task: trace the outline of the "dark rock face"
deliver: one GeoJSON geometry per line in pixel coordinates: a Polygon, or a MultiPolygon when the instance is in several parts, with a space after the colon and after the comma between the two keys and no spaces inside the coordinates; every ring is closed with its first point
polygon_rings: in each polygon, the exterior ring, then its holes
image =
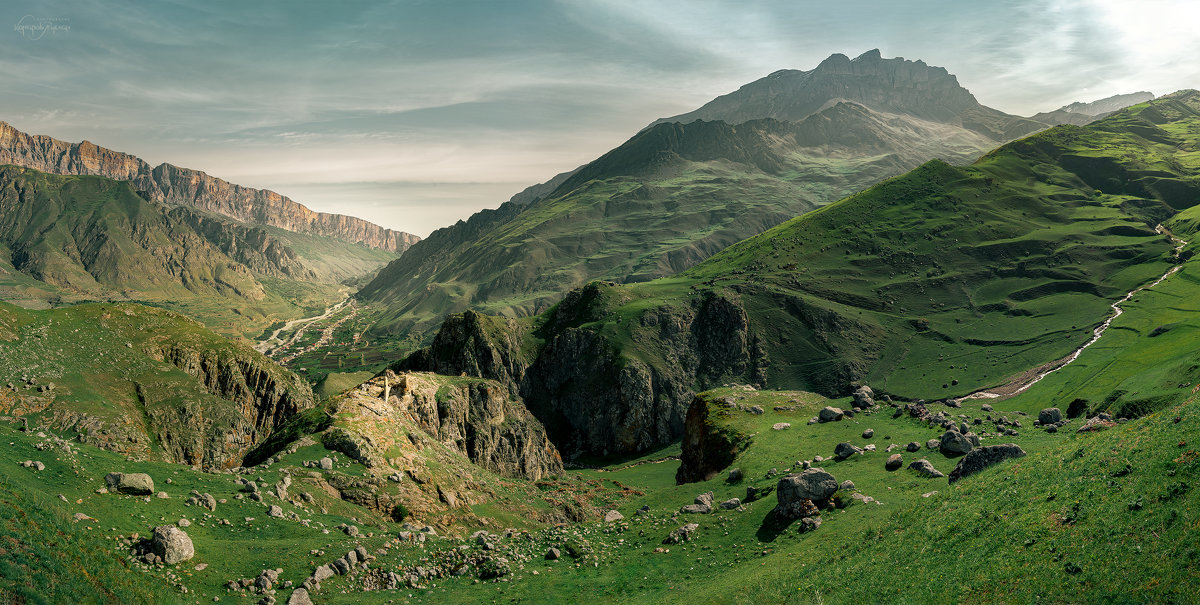
{"type": "MultiPolygon", "coordinates": [[[[392,395],[401,399],[412,419],[429,434],[444,443],[450,444],[476,464],[502,475],[536,480],[546,476],[558,474],[563,470],[561,457],[539,422],[501,386],[494,383],[469,383],[446,390],[433,390],[397,388],[392,395]]],[[[408,384],[398,380],[402,388],[408,384]]]]}
{"type": "Polygon", "coordinates": [[[273,364],[266,358],[247,350],[241,354],[169,341],[147,351],[152,358],[172,365],[200,381],[209,393],[234,404],[236,410],[229,418],[190,404],[181,408],[154,404],[171,396],[139,385],[138,396],[156,428],[157,436],[168,459],[189,464],[223,467],[238,466],[248,451],[268,437],[274,429],[296,414],[312,407],[315,403],[310,386],[299,377],[273,364]]]}
{"type": "Polygon", "coordinates": [[[71,144],[45,136],[32,136],[21,132],[6,123],[0,122],[0,164],[12,164],[51,173],[69,175],[95,175],[130,182],[146,199],[171,205],[187,206],[222,215],[249,224],[279,227],[291,231],[332,237],[400,253],[419,240],[417,236],[384,228],[361,219],[342,215],[315,212],[275,192],[238,186],[198,171],[162,164],[154,168],[137,157],[97,146],[87,141],[71,144]]]}
{"type": "Polygon", "coordinates": [[[963,478],[976,473],[1010,458],[1018,458],[1026,455],[1022,448],[1014,444],[1001,444],[997,445],[976,448],[961,459],[949,475],[949,483],[953,483],[963,478]]]}
{"type": "Polygon", "coordinates": [[[718,296],[708,296],[686,309],[659,309],[648,313],[641,321],[656,328],[665,349],[673,352],[667,363],[652,366],[622,355],[607,339],[579,326],[595,314],[603,291],[613,285],[595,282],[568,295],[539,331],[547,341],[539,350],[529,351],[517,323],[470,312],[448,317],[429,348],[419,351],[397,365],[398,369],[436,372],[451,375],[464,374],[497,380],[521,397],[560,447],[569,444],[568,458],[583,453],[602,455],[635,453],[673,441],[683,433],[687,408],[697,382],[702,388],[731,380],[761,384],[768,360],[749,327],[745,313],[734,301],[718,296]]]}
{"type": "Polygon", "coordinates": [[[710,479],[732,463],[738,454],[750,444],[750,437],[720,422],[721,418],[730,415],[728,409],[701,394],[695,397],[688,409],[682,445],[681,463],[676,475],[677,484],[704,481],[710,479]]]}

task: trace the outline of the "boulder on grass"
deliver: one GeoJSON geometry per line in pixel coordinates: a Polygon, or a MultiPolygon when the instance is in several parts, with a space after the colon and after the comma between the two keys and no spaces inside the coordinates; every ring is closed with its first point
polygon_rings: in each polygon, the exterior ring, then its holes
{"type": "Polygon", "coordinates": [[[154,484],[152,478],[148,475],[144,473],[127,473],[113,472],[106,475],[105,480],[109,490],[132,495],[150,495],[154,493],[154,484]]]}
{"type": "Polygon", "coordinates": [[[790,474],[780,479],[776,489],[778,504],[774,510],[776,516],[786,519],[796,519],[809,515],[809,506],[822,506],[838,490],[839,484],[831,474],[821,469],[813,468],[797,474],[790,474]]]}
{"type": "Polygon", "coordinates": [[[171,565],[191,559],[195,555],[193,543],[187,533],[173,525],[154,527],[150,546],[152,552],[160,558],[166,564],[171,565]]]}
{"type": "Polygon", "coordinates": [[[1059,408],[1045,408],[1038,413],[1038,420],[1042,426],[1046,425],[1055,424],[1062,420],[1062,414],[1059,408]]]}
{"type": "Polygon", "coordinates": [[[842,419],[844,415],[844,411],[838,408],[830,406],[825,406],[819,413],[818,418],[820,422],[827,422],[838,421],[842,419]]]}
{"type": "Polygon", "coordinates": [[[938,478],[946,476],[934,467],[927,459],[920,459],[910,464],[908,468],[927,478],[938,478]]]}
{"type": "Polygon", "coordinates": [[[969,453],[960,460],[949,476],[949,483],[953,483],[965,477],[983,470],[1007,459],[1023,457],[1027,454],[1017,444],[1002,444],[977,448],[969,453]]]}

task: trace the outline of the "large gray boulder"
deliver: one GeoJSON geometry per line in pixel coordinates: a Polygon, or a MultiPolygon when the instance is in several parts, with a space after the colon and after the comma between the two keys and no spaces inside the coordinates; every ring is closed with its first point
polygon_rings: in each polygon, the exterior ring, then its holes
{"type": "Polygon", "coordinates": [[[864,409],[874,406],[874,394],[872,389],[868,386],[865,385],[860,387],[853,393],[854,405],[864,409]]]}
{"type": "Polygon", "coordinates": [[[154,484],[152,479],[149,475],[142,473],[125,473],[113,472],[106,475],[105,480],[107,486],[109,490],[132,495],[150,495],[154,493],[154,484]]]}
{"type": "Polygon", "coordinates": [[[840,488],[837,480],[829,473],[822,469],[814,468],[795,474],[786,475],[778,482],[776,491],[778,504],[774,511],[776,515],[786,519],[794,519],[811,515],[810,508],[822,506],[840,488]]]}
{"type": "Polygon", "coordinates": [[[844,460],[863,451],[861,449],[848,442],[840,442],[835,448],[835,458],[838,460],[844,460]]]}
{"type": "Polygon", "coordinates": [[[939,439],[939,447],[941,452],[948,456],[956,456],[965,454],[973,449],[974,446],[969,438],[956,430],[947,430],[939,439]]]}
{"type": "Polygon", "coordinates": [[[901,454],[897,453],[892,455],[885,461],[885,469],[889,471],[894,471],[900,468],[904,462],[901,454]]]}
{"type": "Polygon", "coordinates": [[[191,559],[195,555],[193,543],[187,533],[173,525],[154,527],[150,546],[153,553],[157,555],[164,563],[171,565],[191,559]]]}
{"type": "Polygon", "coordinates": [[[926,459],[920,459],[911,463],[908,468],[916,472],[920,475],[929,478],[938,478],[946,476],[939,471],[926,459]]]}
{"type": "Polygon", "coordinates": [[[949,483],[953,483],[960,479],[978,472],[1001,462],[1006,459],[1023,457],[1027,454],[1018,445],[1009,443],[983,447],[975,449],[962,458],[949,475],[949,483]]]}
{"type": "Polygon", "coordinates": [[[844,411],[838,408],[830,406],[826,406],[820,410],[818,417],[820,422],[828,422],[841,420],[844,414],[844,411]]]}
{"type": "Polygon", "coordinates": [[[1062,420],[1062,414],[1059,408],[1045,408],[1038,413],[1038,420],[1042,426],[1058,423],[1062,420]]]}

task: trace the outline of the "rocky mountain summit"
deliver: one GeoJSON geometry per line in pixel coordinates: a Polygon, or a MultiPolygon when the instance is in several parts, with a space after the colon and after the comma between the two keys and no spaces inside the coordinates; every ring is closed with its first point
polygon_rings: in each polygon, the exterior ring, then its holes
{"type": "Polygon", "coordinates": [[[418,240],[418,236],[385,228],[355,217],[314,211],[273,191],[243,187],[201,172],[164,163],[154,167],[135,156],[101,147],[89,142],[69,143],[42,135],[29,135],[4,122],[0,122],[0,164],[10,164],[62,175],[93,175],[131,182],[134,188],[147,199],[171,205],[187,206],[233,219],[251,225],[270,226],[301,233],[332,237],[394,252],[402,252],[418,240]]]}
{"type": "Polygon", "coordinates": [[[797,122],[840,101],[857,103],[877,112],[906,115],[934,122],[957,125],[998,142],[1007,141],[1044,128],[1045,124],[998,111],[984,106],[945,69],[898,57],[886,60],[876,48],[852,59],[842,54],[833,54],[811,70],[781,70],[743,86],[736,91],[719,97],[691,112],[657,120],[654,124],[669,122],[688,123],[697,120],[719,120],[732,124],[765,118],[797,122]]]}

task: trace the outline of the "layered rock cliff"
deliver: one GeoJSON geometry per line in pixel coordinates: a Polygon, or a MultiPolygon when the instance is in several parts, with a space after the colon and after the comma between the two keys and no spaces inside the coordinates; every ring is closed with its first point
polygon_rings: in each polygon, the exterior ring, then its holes
{"type": "Polygon", "coordinates": [[[420,239],[411,234],[384,228],[359,218],[314,211],[275,192],[239,186],[201,172],[164,163],[154,167],[134,156],[104,148],[87,141],[73,144],[42,135],[28,135],[0,121],[0,164],[11,164],[63,175],[93,175],[128,181],[147,199],[168,204],[188,206],[214,213],[253,225],[273,226],[295,232],[332,237],[400,253],[420,239]]]}

